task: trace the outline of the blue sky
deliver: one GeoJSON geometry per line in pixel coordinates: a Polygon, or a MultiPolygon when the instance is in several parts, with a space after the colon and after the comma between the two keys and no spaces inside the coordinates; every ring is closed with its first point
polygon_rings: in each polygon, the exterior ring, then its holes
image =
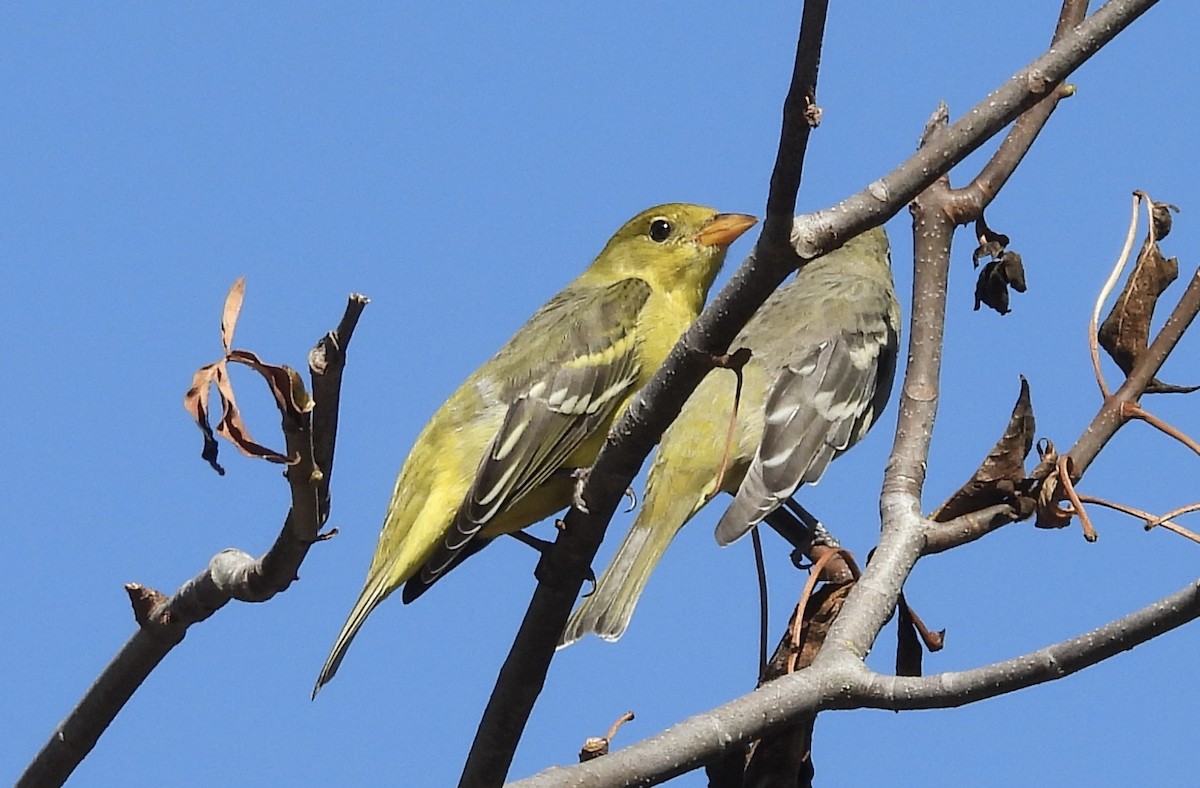
{"type": "MultiPolygon", "coordinates": [[[[191,632],[138,693],[75,775],[74,784],[449,784],[456,780],[483,706],[533,588],[534,553],[502,539],[411,607],[392,599],[373,614],[335,680],[314,704],[308,697],[315,675],[361,583],[396,472],[419,428],[448,393],[593,256],[624,219],[657,202],[683,200],[761,215],[794,48],[799,4],[617,4],[508,6],[367,4],[9,5],[0,11],[0,252],[6,273],[0,304],[7,336],[4,559],[0,559],[0,702],[7,714],[0,779],[12,780],[134,629],[122,583],[140,582],[170,593],[227,545],[260,554],[274,538],[288,501],[278,468],[223,451],[223,479],[199,460],[200,438],[179,405],[194,369],[218,356],[220,303],[235,277],[247,275],[247,299],[235,344],[299,367],[313,341],[335,324],[351,290],[372,297],[355,337],[343,392],[332,522],[342,533],[311,551],[299,583],[267,605],[231,605],[191,632]]],[[[1068,447],[1100,404],[1085,352],[1089,307],[1123,240],[1132,188],[1183,206],[1165,250],[1196,268],[1195,90],[1197,9],[1164,2],[1077,74],[1078,95],[1064,103],[988,216],[1025,258],[1030,287],[1007,317],[973,312],[969,233],[959,235],[952,274],[943,399],[930,462],[927,510],[965,480],[1002,430],[1022,372],[1030,379],[1040,435],[1068,447]]],[[[822,785],[1190,784],[1198,766],[1192,729],[1200,686],[1188,670],[1200,645],[1195,625],[1063,681],[951,712],[824,714],[813,747],[822,785]]],[[[572,761],[581,743],[629,708],[638,714],[616,741],[624,745],[744,692],[754,684],[757,616],[750,543],[715,548],[712,510],[683,533],[650,585],[627,636],[616,645],[590,640],[558,654],[511,775],[572,761]]],[[[858,190],[907,157],[939,98],[958,115],[1043,48],[1054,25],[1054,2],[833,5],[818,94],[825,118],[811,145],[799,206],[818,209],[858,190]]],[[[1099,543],[1022,524],[917,566],[909,598],[930,625],[949,629],[946,651],[926,658],[927,671],[969,668],[1076,635],[1194,581],[1200,547],[1098,511],[1099,543]]],[[[1120,435],[1088,475],[1083,490],[1159,512],[1196,499],[1197,457],[1137,424],[1120,435]]],[[[803,497],[862,556],[877,534],[877,489],[894,424],[894,405],[867,442],[803,497]]],[[[767,538],[775,633],[803,584],[778,540],[767,538]]],[[[278,446],[276,418],[256,380],[246,373],[236,380],[256,438],[278,446]]],[[[912,273],[907,215],[890,221],[898,285],[907,301],[912,273]]],[[[1171,382],[1200,383],[1196,336],[1187,338],[1162,375],[1171,382]]],[[[1195,400],[1154,399],[1152,411],[1198,435],[1195,400]]],[[[869,661],[888,671],[894,642],[890,626],[869,661]]],[[[601,562],[633,515],[616,516],[601,562]]]]}

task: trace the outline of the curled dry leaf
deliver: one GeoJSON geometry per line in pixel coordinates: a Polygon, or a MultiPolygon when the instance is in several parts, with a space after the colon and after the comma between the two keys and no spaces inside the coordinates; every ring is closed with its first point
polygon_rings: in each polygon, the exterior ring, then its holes
{"type": "Polygon", "coordinates": [[[898,632],[896,666],[896,676],[922,676],[922,663],[923,657],[922,646],[931,653],[939,651],[944,647],[946,630],[931,631],[907,602],[905,595],[901,593],[898,602],[898,632]]]}
{"type": "Polygon", "coordinates": [[[221,336],[224,352],[228,355],[231,349],[237,321],[244,301],[245,289],[245,276],[238,278],[231,287],[224,304],[222,315],[221,336]]]}
{"type": "Polygon", "coordinates": [[[923,651],[917,629],[913,619],[912,612],[901,594],[897,612],[897,646],[895,670],[897,676],[922,676],[923,651]]]}
{"type": "Polygon", "coordinates": [[[256,370],[267,383],[275,399],[277,406],[285,418],[297,418],[312,410],[314,404],[304,387],[303,382],[296,370],[286,365],[273,365],[263,362],[253,352],[242,350],[235,350],[228,353],[227,360],[242,364],[256,370]]]}
{"type": "Polygon", "coordinates": [[[1058,458],[1056,454],[1055,459],[1055,466],[1040,485],[1036,509],[1035,526],[1039,528],[1055,529],[1065,527],[1069,525],[1074,514],[1073,508],[1063,508],[1062,503],[1067,500],[1068,496],[1057,473],[1058,458]]]}
{"type": "Polygon", "coordinates": [[[1007,248],[1010,240],[1007,235],[992,230],[982,216],[976,221],[975,228],[978,245],[973,254],[973,264],[977,269],[985,259],[991,258],[980,270],[976,284],[974,309],[978,310],[981,304],[986,305],[1003,315],[1009,313],[1010,287],[1017,292],[1026,292],[1026,282],[1021,255],[1007,248]]]}
{"type": "MultiPolygon", "coordinates": [[[[1150,327],[1156,305],[1163,292],[1178,278],[1179,270],[1177,258],[1164,258],[1159,243],[1169,232],[1172,225],[1172,211],[1178,211],[1177,207],[1163,203],[1152,203],[1153,234],[1149,233],[1144,241],[1135,266],[1110,312],[1098,330],[1098,342],[1123,372],[1128,376],[1150,343],[1150,327]]],[[[1177,386],[1163,383],[1155,379],[1147,386],[1146,393],[1185,393],[1197,390],[1199,386],[1177,386]]]]}
{"type": "Polygon", "coordinates": [[[939,523],[1000,503],[1016,505],[1022,520],[1033,513],[1033,502],[1028,495],[1033,483],[1024,471],[1024,461],[1032,447],[1036,425],[1031,403],[1029,384],[1022,375],[1019,396],[1013,408],[1006,430],[969,481],[947,499],[930,517],[939,523]]]}
{"type": "Polygon", "coordinates": [[[226,298],[222,314],[221,339],[225,356],[218,361],[200,368],[194,375],[192,383],[184,398],[184,406],[203,434],[202,458],[221,475],[225,471],[217,462],[218,447],[216,436],[225,437],[245,455],[283,464],[291,464],[295,460],[253,440],[238,408],[227,366],[230,361],[246,365],[258,372],[266,381],[285,420],[295,420],[312,409],[313,403],[296,371],[284,365],[268,365],[249,351],[230,349],[244,299],[245,281],[242,276],[232,286],[226,298]],[[210,425],[209,395],[214,385],[221,400],[222,415],[215,432],[210,425]]]}
{"type": "Polygon", "coordinates": [[[220,475],[224,475],[225,471],[217,461],[218,445],[209,421],[208,404],[210,388],[216,381],[217,375],[223,373],[224,363],[218,362],[200,368],[194,375],[191,388],[185,393],[184,406],[202,432],[203,436],[202,458],[220,475]]]}
{"type": "MultiPolygon", "coordinates": [[[[745,768],[743,785],[808,785],[815,771],[811,759],[811,741],[815,716],[809,716],[755,743],[745,768]]],[[[793,651],[790,634],[800,610],[793,611],[793,620],[768,664],[764,680],[771,680],[785,674],[793,653],[797,653],[795,668],[807,667],[816,656],[854,583],[823,583],[809,598],[803,610],[803,621],[801,625],[798,652],[793,651]]]]}
{"type": "Polygon", "coordinates": [[[1018,292],[1025,292],[1026,286],[1022,260],[1018,253],[1005,250],[995,259],[985,264],[979,274],[976,284],[974,310],[978,310],[981,305],[985,305],[1003,315],[1011,311],[1009,307],[1010,301],[1009,287],[1018,292]]]}

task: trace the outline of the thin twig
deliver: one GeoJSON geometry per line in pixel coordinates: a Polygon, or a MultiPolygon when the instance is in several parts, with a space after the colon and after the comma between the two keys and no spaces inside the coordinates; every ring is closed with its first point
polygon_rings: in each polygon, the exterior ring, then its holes
{"type": "Polygon", "coordinates": [[[1178,441],[1198,455],[1200,455],[1200,443],[1168,423],[1145,410],[1139,403],[1123,403],[1122,414],[1127,418],[1136,418],[1145,422],[1178,441]]]}
{"type": "Polygon", "coordinates": [[[789,634],[791,649],[786,673],[795,672],[800,648],[800,636],[803,629],[805,611],[808,603],[826,565],[836,557],[840,557],[850,567],[854,581],[858,579],[861,574],[851,554],[844,549],[838,548],[823,552],[813,563],[796,606],[789,634]]]}
{"type": "Polygon", "coordinates": [[[740,348],[734,352],[713,358],[715,365],[733,371],[735,375],[735,390],[733,404],[729,417],[721,463],[712,488],[707,494],[706,499],[710,500],[721,492],[731,453],[736,431],[738,413],[740,408],[744,382],[744,367],[751,357],[751,351],[747,348],[740,348]]]}
{"type": "Polygon", "coordinates": [[[1083,504],[1074,488],[1071,476],[1071,461],[1069,455],[1064,454],[1059,457],[1056,470],[1059,488],[1066,496],[1072,506],[1073,512],[1079,517],[1084,537],[1089,542],[1097,541],[1098,535],[1091,523],[1090,519],[1083,504]]]}
{"type": "MultiPolygon", "coordinates": [[[[1118,282],[1135,244],[1138,224],[1138,206],[1144,194],[1140,191],[1134,191],[1130,223],[1125,242],[1112,271],[1102,288],[1094,304],[1088,327],[1088,339],[1090,355],[1095,376],[1103,398],[1107,400],[1111,396],[1111,392],[1103,376],[1099,354],[1098,334],[1099,316],[1105,302],[1118,282]]],[[[1151,229],[1154,222],[1151,218],[1151,229]]]]}
{"type": "MultiPolygon", "coordinates": [[[[1144,521],[1145,530],[1160,526],[1172,532],[1196,542],[1200,544],[1200,535],[1193,532],[1171,521],[1172,517],[1177,516],[1177,511],[1173,511],[1159,517],[1134,507],[1100,498],[1081,494],[1079,499],[1084,502],[1109,508],[1138,518],[1144,521]]],[[[1178,511],[1179,514],[1192,510],[1187,507],[1183,507],[1183,511],[1178,511]]]]}
{"type": "MultiPolygon", "coordinates": [[[[1170,520],[1176,517],[1195,511],[1200,511],[1200,503],[1194,503],[1178,507],[1158,517],[1153,518],[1146,523],[1145,527],[1147,531],[1159,525],[1164,525],[1170,520]]],[[[1200,537],[1188,532],[1195,541],[1200,541],[1200,537]]]]}
{"type": "Polygon", "coordinates": [[[760,629],[759,636],[759,657],[758,676],[762,677],[765,673],[768,660],[769,603],[764,555],[761,534],[758,528],[752,528],[751,533],[759,596],[760,629]]]}

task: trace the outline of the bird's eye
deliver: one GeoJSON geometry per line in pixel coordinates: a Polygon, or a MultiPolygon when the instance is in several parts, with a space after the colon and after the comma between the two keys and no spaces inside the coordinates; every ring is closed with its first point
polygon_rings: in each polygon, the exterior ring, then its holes
{"type": "Polygon", "coordinates": [[[672,228],[670,223],[667,219],[659,217],[653,220],[650,226],[649,235],[652,240],[658,243],[664,242],[668,237],[672,228]]]}

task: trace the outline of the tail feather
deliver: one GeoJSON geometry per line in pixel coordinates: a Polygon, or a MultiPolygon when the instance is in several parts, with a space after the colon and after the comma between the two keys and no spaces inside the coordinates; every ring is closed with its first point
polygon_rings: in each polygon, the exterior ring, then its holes
{"type": "Polygon", "coordinates": [[[323,686],[334,677],[351,643],[369,614],[391,592],[387,587],[387,578],[385,573],[380,573],[371,577],[361,592],[339,634],[328,657],[321,670],[312,693],[314,699],[323,686]]]}
{"type": "Polygon", "coordinates": [[[634,526],[627,534],[618,551],[600,578],[593,593],[583,599],[571,616],[560,639],[559,648],[572,644],[591,631],[606,640],[615,641],[625,632],[638,600],[652,570],[665,551],[666,541],[658,540],[662,544],[656,546],[651,538],[652,528],[634,526]]]}
{"type": "MultiPolygon", "coordinates": [[[[707,501],[702,496],[694,499],[687,493],[701,490],[706,486],[703,480],[708,477],[709,485],[716,470],[708,468],[676,468],[667,465],[655,467],[643,507],[610,563],[601,576],[593,593],[583,599],[568,621],[559,642],[559,648],[569,645],[591,632],[608,641],[617,641],[625,632],[648,579],[677,533],[707,501]]],[[[719,457],[711,465],[719,465],[719,457]]]]}

